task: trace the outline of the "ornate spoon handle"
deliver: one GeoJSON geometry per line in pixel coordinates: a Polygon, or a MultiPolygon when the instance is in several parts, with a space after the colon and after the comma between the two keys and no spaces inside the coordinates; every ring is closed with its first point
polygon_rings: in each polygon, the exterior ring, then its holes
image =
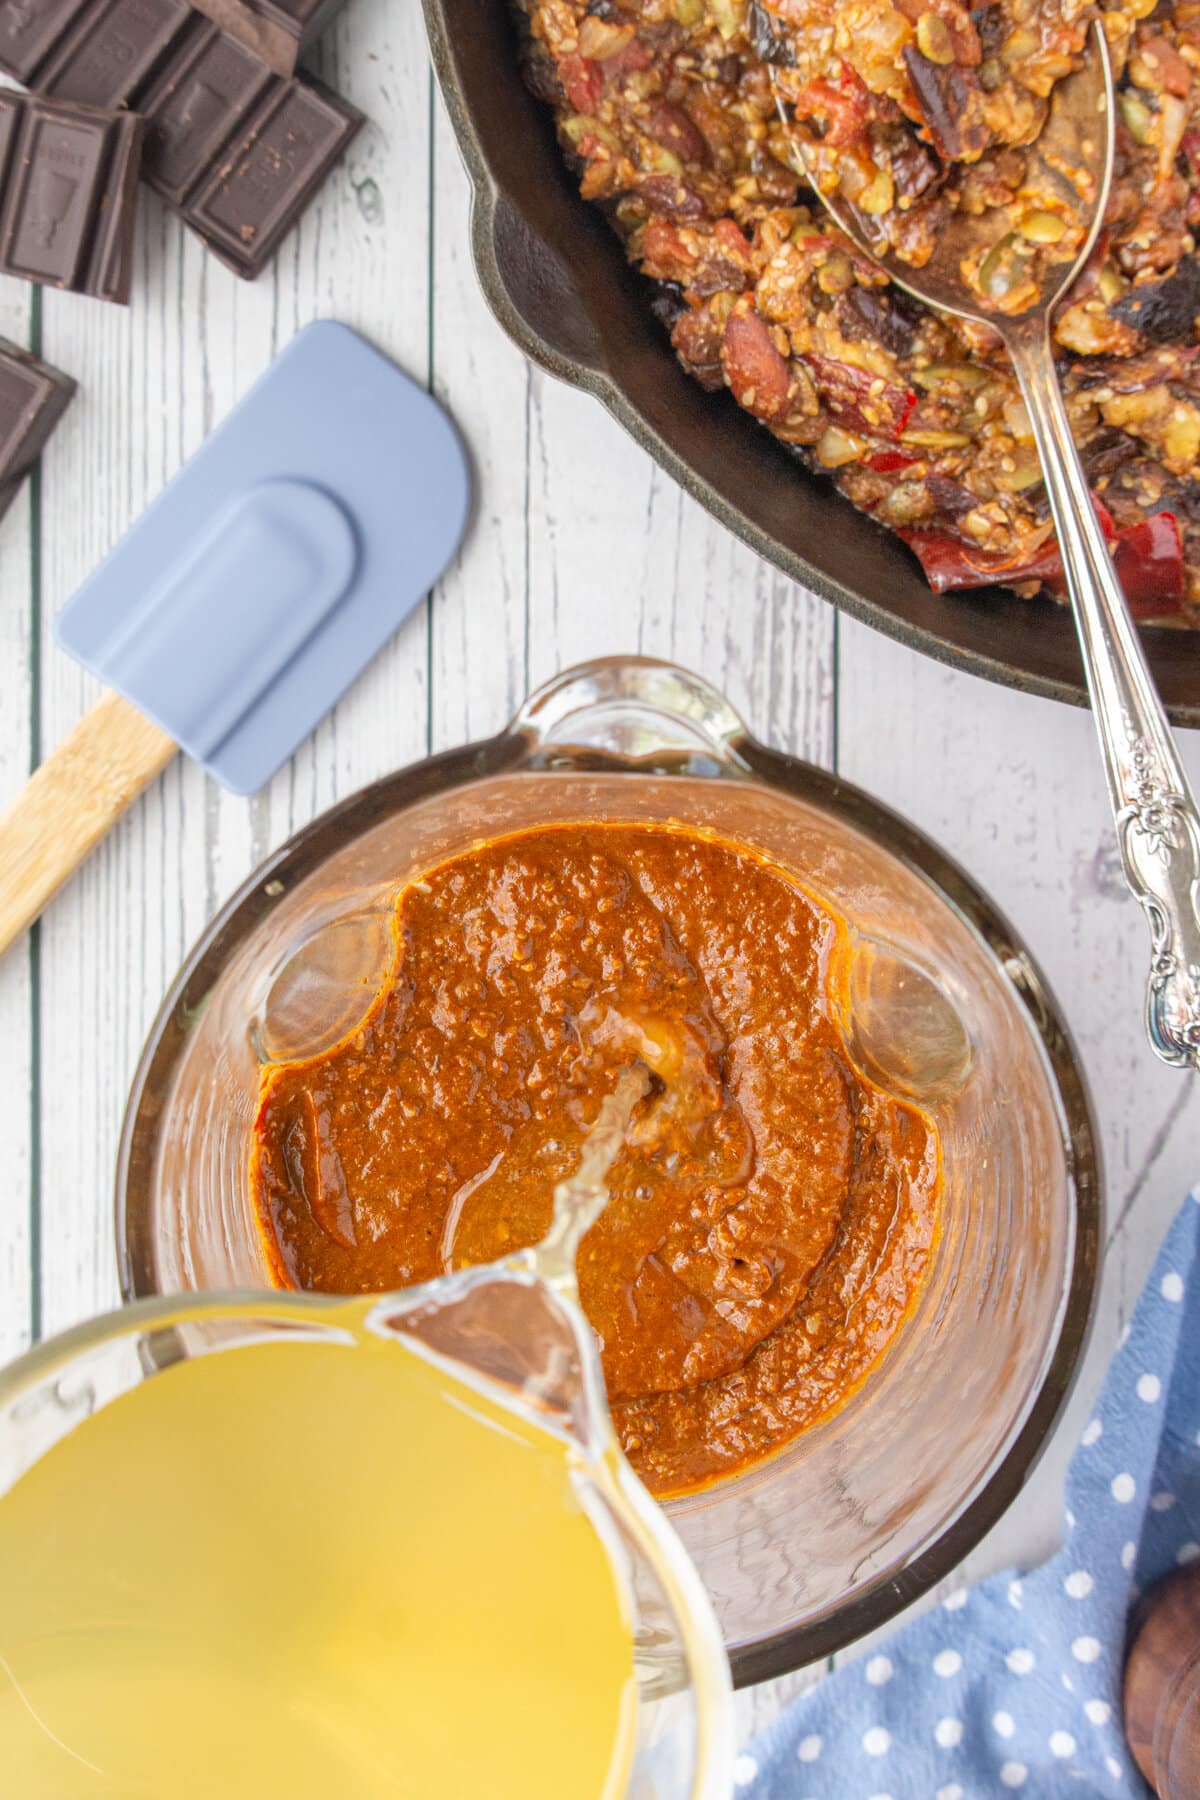
{"type": "Polygon", "coordinates": [[[1130,889],[1147,913],[1152,933],[1152,956],[1147,998],[1147,1031],[1156,1054],[1175,1066],[1200,1067],[1200,816],[1124,599],[1072,437],[1054,366],[1047,323],[1028,315],[1003,325],[1003,333],[1022,388],[1038,447],[1082,650],[1088,687],[1102,751],[1124,873],[1130,889]]]}

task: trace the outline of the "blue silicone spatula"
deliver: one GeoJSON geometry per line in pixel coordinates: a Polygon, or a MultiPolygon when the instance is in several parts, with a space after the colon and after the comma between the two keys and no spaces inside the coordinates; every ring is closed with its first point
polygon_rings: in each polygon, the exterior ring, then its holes
{"type": "Polygon", "coordinates": [[[117,545],[61,613],[55,631],[60,645],[104,681],[110,690],[40,767],[0,821],[0,954],[26,928],[127,807],[181,747],[235,794],[253,794],[282,765],[436,581],[457,548],[469,513],[470,477],[462,444],[442,408],[364,340],[343,325],[321,321],[302,332],[117,545]]]}

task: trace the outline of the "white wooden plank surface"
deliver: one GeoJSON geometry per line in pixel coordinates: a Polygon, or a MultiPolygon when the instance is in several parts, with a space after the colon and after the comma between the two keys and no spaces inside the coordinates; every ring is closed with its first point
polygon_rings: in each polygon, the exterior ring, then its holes
{"type": "MultiPolygon", "coordinates": [[[[0,527],[0,800],[24,779],[33,740],[49,749],[92,698],[92,686],[52,645],[50,619],[69,593],[301,325],[331,315],[360,327],[451,407],[476,461],[479,503],[470,536],[443,582],[266,792],[250,803],[226,796],[182,760],[174,764],[50,911],[37,937],[0,964],[0,1101],[7,1180],[0,1192],[0,1357],[116,1299],[110,1216],[112,1163],[127,1083],[158,998],[202,924],[263,854],[319,810],[387,768],[500,727],[532,683],[581,657],[629,650],[672,657],[706,674],[769,742],[842,770],[930,831],[988,887],[1031,942],[1074,1026],[1099,1104],[1114,1228],[1098,1329],[1069,1423],[1021,1501],[968,1567],[971,1572],[1040,1555],[1055,1537],[1062,1463],[1168,1215],[1197,1175],[1198,1085],[1157,1067],[1139,1035],[1145,928],[1118,888],[1088,718],[950,673],[843,619],[760,564],[665,479],[595,403],[528,368],[485,310],[467,252],[467,184],[430,79],[416,6],[354,0],[322,49],[321,72],[373,121],[268,274],[252,287],[236,282],[145,195],[134,300],[128,311],[53,293],[42,303],[44,353],[80,378],[82,392],[45,456],[40,521],[31,519],[28,489],[0,527]]],[[[742,1728],[763,1722],[811,1673],[740,1697],[742,1728]]],[[[25,339],[32,314],[29,289],[0,283],[0,332],[25,339]]]]}
{"type": "MultiPolygon", "coordinates": [[[[0,1360],[7,1360],[27,1345],[34,1324],[31,1277],[35,1208],[37,1204],[33,1016],[35,944],[25,941],[0,963],[0,1142],[6,1146],[6,1175],[0,1186],[0,1360]]],[[[0,750],[0,808],[21,788],[32,766],[37,656],[37,616],[31,552],[33,484],[25,483],[0,527],[0,750]]],[[[30,291],[13,282],[0,291],[0,334],[24,348],[31,346],[34,309],[30,291]]]]}
{"type": "MultiPolygon", "coordinates": [[[[839,701],[839,768],[904,812],[967,866],[1018,928],[1048,977],[1078,1046],[1094,1099],[1106,1175],[1109,1245],[1095,1335],[1067,1420],[1042,1471],[972,1566],[980,1568],[1045,1552],[1057,1541],[1058,1513],[1047,1502],[1092,1398],[1167,1225],[1189,1188],[1200,1181],[1200,1081],[1159,1064],[1146,1046],[1142,1023],[1149,938],[1140,910],[1123,888],[1090,716],[953,673],[845,620],[839,701]]],[[[1193,782],[1200,784],[1200,733],[1181,733],[1180,739],[1193,782]]]]}

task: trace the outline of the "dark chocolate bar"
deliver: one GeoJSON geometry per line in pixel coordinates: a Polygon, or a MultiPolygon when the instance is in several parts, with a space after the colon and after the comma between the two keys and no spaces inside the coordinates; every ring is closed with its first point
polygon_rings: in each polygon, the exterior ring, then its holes
{"type": "Polygon", "coordinates": [[[0,8],[0,70],[27,85],[52,47],[75,17],[84,11],[90,0],[6,0],[0,8]]]}
{"type": "Polygon", "coordinates": [[[77,389],[74,380],[6,339],[0,338],[0,519],[5,515],[77,389]]]}
{"type": "Polygon", "coordinates": [[[0,521],[4,518],[23,485],[24,476],[4,483],[0,486],[0,521]]]}
{"type": "Polygon", "coordinates": [[[0,91],[0,267],[29,279],[118,299],[128,298],[133,224],[128,192],[137,170],[236,273],[250,279],[260,272],[363,123],[363,115],[315,82],[289,76],[297,56],[343,0],[199,0],[196,8],[186,0],[0,0],[0,67],[67,108],[51,116],[21,112],[39,104],[0,91]],[[145,120],[144,140],[132,130],[125,107],[145,120]],[[37,168],[25,169],[31,148],[37,151],[37,168]]]}
{"type": "Polygon", "coordinates": [[[312,45],[344,5],[345,0],[192,0],[196,7],[221,28],[242,42],[279,74],[286,77],[293,74],[301,54],[312,45]]]}
{"type": "Polygon", "coordinates": [[[178,207],[215,162],[274,80],[269,69],[239,42],[204,20],[196,18],[181,44],[155,84],[138,103],[146,122],[142,176],[169,202],[178,207]]]}
{"type": "Polygon", "coordinates": [[[143,120],[136,115],[0,92],[0,271],[32,281],[123,302],[128,300],[143,120]]]}
{"type": "Polygon", "coordinates": [[[296,80],[277,83],[220,160],[217,167],[183,208],[183,216],[219,257],[244,278],[254,278],[272,256],[365,121],[360,112],[313,82],[296,80]]]}
{"type": "Polygon", "coordinates": [[[34,84],[41,93],[98,107],[115,108],[127,102],[148,78],[186,28],[192,10],[187,0],[92,0],[70,25],[44,66],[37,72],[34,84]]]}
{"type": "MultiPolygon", "coordinates": [[[[236,39],[277,74],[287,78],[294,73],[301,46],[300,34],[275,20],[264,16],[246,0],[194,0],[196,8],[221,30],[236,39]]],[[[334,0],[335,10],[344,0],[334,0]]],[[[304,43],[311,41],[306,35],[304,43]]]]}
{"type": "Polygon", "coordinates": [[[0,337],[0,512],[6,507],[20,481],[38,459],[50,435],[76,391],[76,381],[7,340],[0,337]]]}
{"type": "Polygon", "coordinates": [[[342,8],[346,0],[242,0],[248,9],[292,38],[298,57],[316,41],[342,8]]]}

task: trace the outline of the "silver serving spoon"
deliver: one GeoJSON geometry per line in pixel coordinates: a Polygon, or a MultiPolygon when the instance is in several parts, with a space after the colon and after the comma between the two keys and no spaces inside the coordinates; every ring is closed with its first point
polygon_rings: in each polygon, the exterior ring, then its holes
{"type": "Polygon", "coordinates": [[[1078,631],[1126,881],[1148,915],[1153,939],[1147,999],[1147,1031],[1159,1057],[1176,1066],[1200,1067],[1200,817],[1127,608],[1071,432],[1053,361],[1049,324],[1051,313],[1086,261],[1103,220],[1112,176],[1114,92],[1106,39],[1097,23],[1081,68],[1057,85],[1043,131],[1028,152],[1027,186],[1063,198],[1085,234],[1072,236],[1070,260],[1045,250],[1021,258],[1008,210],[972,216],[956,211],[939,231],[931,257],[919,270],[892,253],[882,222],[854,208],[839,194],[822,192],[772,67],[778,106],[795,164],[847,237],[881,266],[895,283],[934,308],[988,325],[999,334],[1013,363],[1034,432],[1078,631]],[[1020,276],[1013,286],[1022,311],[993,310],[968,284],[963,267],[986,279],[989,261],[1001,277],[1014,249],[1020,276]]]}

